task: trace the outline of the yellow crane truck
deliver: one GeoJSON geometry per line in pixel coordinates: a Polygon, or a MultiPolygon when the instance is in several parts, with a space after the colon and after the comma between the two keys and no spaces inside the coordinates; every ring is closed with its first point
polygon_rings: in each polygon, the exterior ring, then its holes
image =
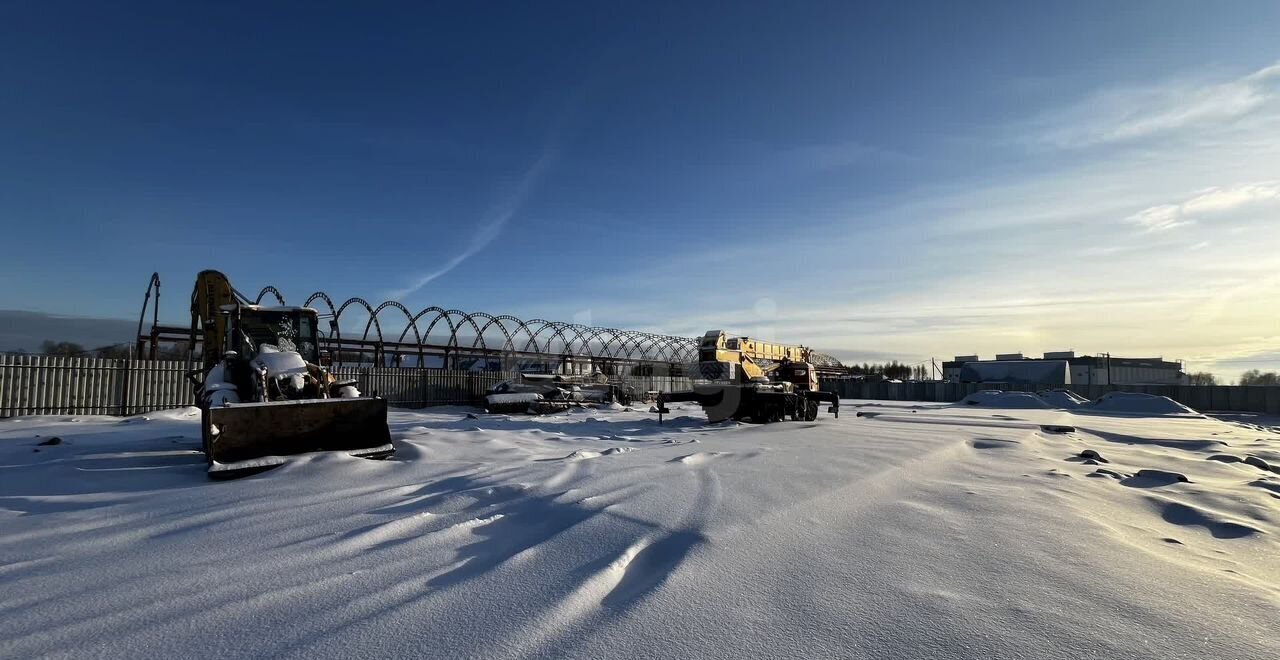
{"type": "Polygon", "coordinates": [[[706,332],[699,344],[699,357],[693,390],[659,393],[655,409],[660,419],[670,412],[665,403],[690,401],[700,403],[712,423],[730,419],[759,423],[768,423],[787,419],[812,421],[817,418],[821,401],[830,403],[828,411],[838,418],[840,401],[835,393],[820,391],[817,371],[810,362],[811,350],[805,347],[768,342],[746,337],[730,337],[721,329],[706,332]]]}

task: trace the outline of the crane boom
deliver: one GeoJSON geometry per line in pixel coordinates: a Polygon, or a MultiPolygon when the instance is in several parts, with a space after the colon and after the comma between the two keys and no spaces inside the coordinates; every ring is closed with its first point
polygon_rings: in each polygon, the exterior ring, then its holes
{"type": "Polygon", "coordinates": [[[788,362],[807,363],[812,350],[803,346],[764,341],[747,337],[730,337],[722,330],[713,330],[705,333],[699,345],[699,364],[702,377],[707,380],[722,380],[746,382],[763,379],[780,364],[788,362]],[[761,365],[760,361],[771,362],[769,366],[761,365]]]}

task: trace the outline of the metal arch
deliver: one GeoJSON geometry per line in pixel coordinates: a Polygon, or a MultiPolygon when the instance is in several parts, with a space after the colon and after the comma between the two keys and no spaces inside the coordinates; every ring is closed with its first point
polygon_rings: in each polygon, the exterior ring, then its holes
{"type": "MultiPolygon", "coordinates": [[[[445,314],[451,316],[455,315],[471,325],[478,335],[480,335],[480,330],[478,326],[469,314],[460,310],[453,309],[445,311],[445,314]]],[[[461,328],[461,323],[459,323],[452,333],[448,346],[455,348],[460,348],[457,336],[457,330],[461,328]]],[[[486,345],[482,338],[479,343],[482,350],[488,350],[486,345]]]]}
{"type": "Polygon", "coordinates": [[[366,301],[360,300],[360,301],[368,312],[370,317],[362,336],[362,341],[367,341],[370,327],[376,330],[379,344],[386,343],[383,335],[377,315],[373,308],[366,301]]]}
{"type": "Polygon", "coordinates": [[[468,315],[473,319],[478,318],[488,319],[488,322],[483,325],[477,333],[477,339],[473,341],[472,346],[474,349],[477,343],[481,341],[485,331],[495,324],[504,335],[506,342],[501,350],[507,350],[514,351],[514,347],[511,335],[499,318],[483,312],[474,312],[468,315]]]}
{"type": "Polygon", "coordinates": [[[522,349],[523,351],[542,352],[542,350],[537,343],[537,336],[548,327],[549,322],[541,319],[534,319],[525,323],[524,327],[525,331],[529,338],[522,349]],[[532,330],[537,324],[537,331],[532,330]]]}
{"type": "Polygon", "coordinates": [[[585,341],[583,333],[584,326],[574,323],[561,323],[562,330],[566,331],[566,334],[570,332],[574,335],[574,340],[572,340],[565,346],[565,354],[577,356],[583,353],[585,346],[585,341]],[[579,342],[579,348],[574,352],[573,341],[579,342]]]}
{"type": "MultiPolygon", "coordinates": [[[[585,327],[579,324],[571,323],[555,322],[564,330],[573,332],[575,339],[581,343],[583,342],[583,335],[581,330],[585,327]]],[[[579,356],[573,350],[573,345],[572,340],[565,344],[564,353],[568,355],[579,356]]],[[[583,357],[587,357],[585,354],[583,357]]]]}
{"type": "Polygon", "coordinates": [[[634,331],[629,331],[624,339],[621,343],[619,349],[625,352],[625,359],[634,359],[637,354],[644,356],[643,346],[643,342],[647,340],[653,341],[646,336],[646,333],[641,333],[634,331]]]}
{"type": "Polygon", "coordinates": [[[610,338],[602,343],[601,351],[602,357],[613,358],[621,357],[618,354],[625,343],[630,332],[621,330],[614,330],[610,332],[610,338]],[[620,345],[614,349],[614,353],[610,354],[610,346],[616,342],[620,345]]]}
{"type": "Polygon", "coordinates": [[[604,358],[610,357],[606,347],[606,340],[602,338],[606,333],[611,337],[616,338],[619,330],[611,328],[601,328],[583,327],[583,330],[588,331],[589,335],[585,340],[584,347],[587,353],[593,357],[604,358]],[[600,342],[600,353],[597,355],[592,344],[594,342],[600,342]]]}
{"type": "Polygon", "coordinates": [[[525,321],[509,315],[499,315],[493,318],[504,331],[507,335],[510,348],[513,352],[518,350],[515,345],[515,335],[523,331],[527,337],[532,337],[525,321]],[[514,328],[508,328],[506,323],[515,323],[514,328]]]}
{"type": "MultiPolygon", "coordinates": [[[[449,328],[451,337],[455,335],[456,329],[447,311],[441,308],[434,306],[423,310],[415,316],[415,320],[429,312],[435,311],[437,315],[427,327],[427,329],[423,336],[429,339],[431,332],[439,321],[443,319],[449,328]]],[[[446,339],[446,346],[450,342],[446,339]]]]}
{"type": "Polygon", "coordinates": [[[307,298],[303,306],[306,307],[310,307],[314,301],[318,299],[325,302],[331,315],[336,318],[336,313],[334,305],[332,301],[328,295],[321,291],[317,291],[307,298]]]}
{"type": "Polygon", "coordinates": [[[269,285],[262,288],[258,294],[253,304],[259,305],[266,294],[271,293],[277,300],[280,306],[285,306],[286,304],[284,297],[281,294],[274,286],[269,285]]]}
{"type": "Polygon", "coordinates": [[[637,339],[636,344],[636,348],[643,356],[645,349],[645,341],[651,347],[657,344],[658,339],[646,333],[637,339]]]}
{"type": "Polygon", "coordinates": [[[636,331],[626,331],[622,340],[619,345],[619,350],[625,354],[624,359],[633,359],[637,353],[643,357],[642,342],[645,340],[648,333],[644,333],[636,331]]]}
{"type": "Polygon", "coordinates": [[[512,350],[523,353],[531,352],[529,348],[534,347],[533,352],[537,352],[533,332],[525,321],[513,317],[503,316],[499,316],[498,319],[505,319],[516,323],[515,328],[511,331],[512,337],[512,350]],[[516,348],[516,336],[523,332],[526,339],[522,347],[516,348]]]}
{"type": "Polygon", "coordinates": [[[636,331],[632,331],[630,335],[630,346],[628,355],[630,356],[635,354],[646,355],[646,342],[650,345],[654,344],[656,340],[652,333],[636,331]]]}
{"type": "MultiPolygon", "coordinates": [[[[419,334],[419,329],[417,323],[423,316],[432,311],[443,312],[443,309],[433,306],[421,310],[410,318],[409,323],[413,327],[416,336],[421,337],[424,335],[419,334]]],[[[407,335],[409,330],[408,325],[402,332],[398,339],[398,343],[402,343],[407,335]]]]}
{"type": "Polygon", "coordinates": [[[151,301],[152,292],[155,291],[154,317],[153,326],[158,322],[158,311],[160,291],[160,278],[157,272],[153,272],[147,286],[138,324],[138,330],[137,335],[142,337],[142,328],[148,305],[151,301]]]}
{"type": "MultiPolygon", "coordinates": [[[[425,364],[425,356],[423,352],[423,343],[421,335],[420,335],[413,316],[405,306],[399,302],[394,300],[388,300],[380,304],[372,313],[370,317],[370,321],[366,323],[365,334],[367,336],[369,326],[377,321],[378,314],[388,307],[392,307],[400,310],[408,320],[408,324],[401,336],[401,341],[411,327],[414,331],[416,342],[417,353],[419,360],[419,364],[425,364]]],[[[384,342],[379,326],[379,341],[384,342]]]]}
{"type": "Polygon", "coordinates": [[[569,340],[563,333],[561,329],[561,323],[549,321],[541,319],[535,319],[527,323],[530,325],[537,322],[543,325],[534,333],[531,339],[534,343],[535,352],[552,354],[551,350],[550,337],[548,337],[545,349],[539,350],[536,343],[537,336],[547,329],[551,329],[555,335],[559,337],[567,348],[569,340]]]}
{"type": "Polygon", "coordinates": [[[624,330],[615,330],[612,334],[610,339],[602,347],[602,352],[611,359],[632,360],[638,340],[636,331],[624,330]],[[612,350],[610,347],[611,343],[613,346],[612,350]]]}
{"type": "MultiPolygon", "coordinates": [[[[389,307],[398,308],[408,321],[393,348],[398,352],[409,355],[415,347],[421,364],[425,364],[427,348],[465,355],[469,349],[490,355],[496,351],[523,354],[522,359],[538,360],[538,354],[550,359],[572,356],[593,359],[639,362],[687,362],[696,358],[698,339],[638,331],[536,319],[526,321],[513,316],[428,307],[414,314],[397,301],[383,302],[375,308],[362,298],[349,298],[338,307],[324,291],[316,291],[307,298],[305,307],[321,300],[331,317],[331,334],[338,347],[337,365],[342,365],[341,318],[349,306],[362,306],[369,315],[356,354],[361,356],[372,351],[376,358],[386,341],[379,315],[389,307]],[[448,327],[448,336],[442,345],[432,343],[431,334],[442,319],[448,327]],[[505,342],[501,349],[489,346],[485,335],[496,325],[505,342]],[[475,331],[473,339],[465,345],[460,334],[466,325],[475,331]],[[436,314],[423,331],[422,321],[428,314],[436,314]],[[414,335],[414,345],[407,344],[405,340],[411,330],[414,335]],[[371,329],[377,334],[376,343],[368,340],[371,329]]],[[[139,321],[139,339],[149,305],[154,311],[153,327],[158,327],[159,274],[153,274],[149,282],[139,321]]],[[[269,294],[282,306],[286,299],[275,286],[265,286],[258,294],[254,304],[260,304],[269,294]]],[[[810,359],[819,366],[840,367],[839,360],[827,354],[814,351],[810,359]]]]}
{"type": "MultiPolygon", "coordinates": [[[[338,338],[339,346],[341,341],[340,320],[342,314],[349,305],[358,304],[364,307],[367,312],[369,312],[371,318],[374,318],[372,308],[363,298],[354,297],[346,300],[338,308],[335,313],[334,319],[335,323],[334,328],[338,338]]],[[[339,348],[337,359],[337,365],[342,366],[341,355],[342,351],[339,348]]],[[[378,327],[379,340],[382,340],[380,325],[378,327]]],[[[358,352],[362,359],[364,352],[363,348],[358,352]]],[[[365,335],[362,339],[367,339],[367,327],[365,335]]],[[[376,317],[374,322],[377,326],[376,317]]]]}
{"type": "Polygon", "coordinates": [[[343,302],[337,309],[335,312],[335,317],[341,318],[340,317],[347,307],[353,304],[357,304],[363,306],[372,316],[372,308],[364,299],[357,297],[352,297],[343,302]]]}
{"type": "Polygon", "coordinates": [[[663,337],[661,341],[663,353],[669,362],[683,361],[677,357],[677,352],[684,342],[678,341],[685,338],[671,337],[663,337]]]}
{"type": "Polygon", "coordinates": [[[658,355],[662,357],[667,361],[674,362],[673,349],[671,342],[659,339],[657,343],[658,355]]]}

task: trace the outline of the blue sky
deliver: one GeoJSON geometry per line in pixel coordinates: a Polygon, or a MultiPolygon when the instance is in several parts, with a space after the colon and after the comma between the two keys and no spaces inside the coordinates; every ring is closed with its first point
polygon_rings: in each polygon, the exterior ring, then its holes
{"type": "Polygon", "coordinates": [[[1280,6],[1273,2],[1193,3],[884,3],[669,4],[599,3],[290,4],[68,3],[13,3],[0,10],[0,216],[8,249],[0,266],[0,308],[122,318],[134,316],[151,271],[165,278],[166,316],[179,321],[194,272],[218,267],[246,290],[271,282],[295,299],[322,288],[336,297],[399,298],[410,307],[441,306],[695,335],[714,327],[810,344],[853,359],[1073,349],[1182,359],[1221,373],[1280,366],[1280,222],[1280,6]]]}

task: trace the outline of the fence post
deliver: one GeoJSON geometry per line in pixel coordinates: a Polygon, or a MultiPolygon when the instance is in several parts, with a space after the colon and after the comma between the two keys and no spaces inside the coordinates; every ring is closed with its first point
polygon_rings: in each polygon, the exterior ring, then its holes
{"type": "Polygon", "coordinates": [[[119,416],[128,416],[130,377],[130,367],[131,359],[125,359],[117,360],[117,365],[122,367],[121,382],[119,404],[119,416]]]}

